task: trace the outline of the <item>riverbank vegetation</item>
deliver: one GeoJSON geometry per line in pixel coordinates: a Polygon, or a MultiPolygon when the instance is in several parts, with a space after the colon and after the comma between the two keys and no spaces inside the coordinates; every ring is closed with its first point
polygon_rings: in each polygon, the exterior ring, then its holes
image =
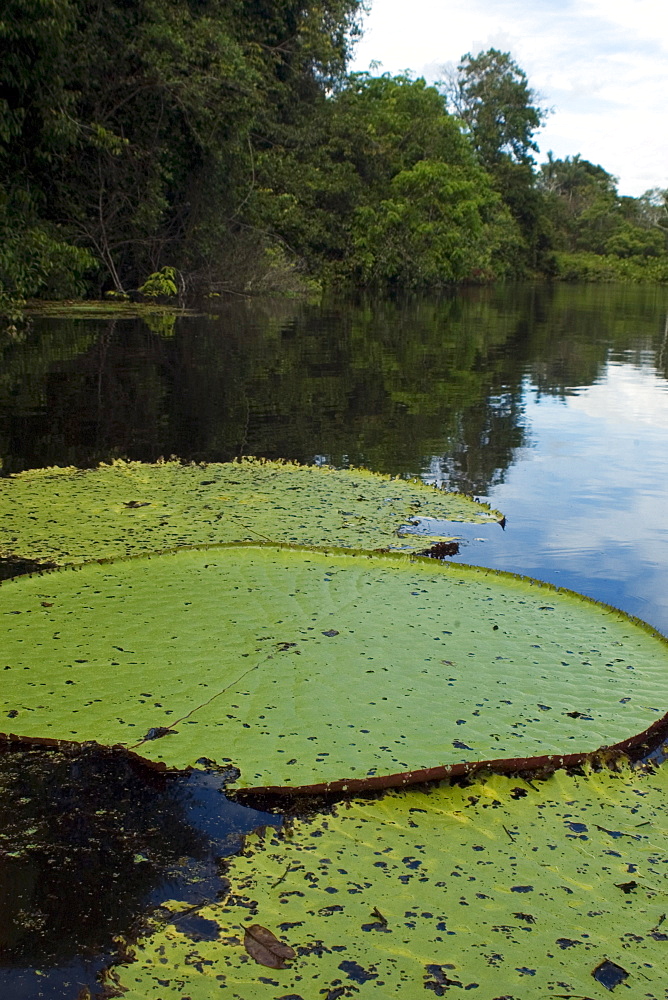
{"type": "Polygon", "coordinates": [[[655,190],[639,198],[619,197],[613,176],[576,155],[536,165],[536,134],[546,116],[520,67],[507,54],[495,50],[463,57],[459,67],[436,87],[407,75],[348,74],[346,67],[364,15],[361,0],[284,0],[274,4],[204,0],[111,0],[103,6],[82,0],[10,0],[0,20],[0,273],[0,310],[12,317],[28,298],[134,297],[185,302],[227,293],[297,292],[334,284],[423,287],[539,276],[578,280],[668,280],[667,191],[655,190]]]}

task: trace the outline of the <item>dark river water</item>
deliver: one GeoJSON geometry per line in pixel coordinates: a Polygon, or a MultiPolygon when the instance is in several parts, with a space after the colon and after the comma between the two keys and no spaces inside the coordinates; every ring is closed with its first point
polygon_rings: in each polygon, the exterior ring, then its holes
{"type": "MultiPolygon", "coordinates": [[[[221,307],[215,316],[151,320],[36,319],[25,336],[0,339],[0,473],[53,465],[91,466],[114,457],[225,461],[244,454],[366,468],[423,479],[488,500],[506,515],[506,525],[464,527],[458,560],[524,573],[573,589],[637,615],[668,635],[668,290],[656,287],[516,286],[466,291],[452,296],[266,303],[240,301],[221,307]]],[[[138,908],[177,891],[184,858],[215,879],[216,858],[237,849],[242,832],[268,819],[234,805],[212,827],[210,801],[220,815],[220,782],[202,788],[183,778],[151,786],[150,811],[167,815],[158,841],[132,790],[150,781],[121,762],[54,759],[49,766],[8,753],[0,765],[0,809],[30,828],[45,829],[42,855],[13,862],[8,848],[21,840],[20,825],[0,845],[11,859],[0,866],[0,900],[0,994],[10,1000],[44,997],[74,1000],[112,949],[110,938],[126,930],[138,908]],[[92,836],[84,816],[101,768],[124,790],[116,793],[129,839],[112,837],[116,816],[94,833],[101,846],[87,883],[73,894],[84,900],[77,926],[58,935],[45,930],[76,905],[61,895],[77,880],[54,881],[53,868],[79,869],[92,836]],[[96,886],[103,882],[121,902],[86,938],[96,886]],[[78,819],[64,833],[53,826],[63,795],[78,819]],[[132,885],[123,880],[128,852],[152,867],[135,862],[132,885]]]]}

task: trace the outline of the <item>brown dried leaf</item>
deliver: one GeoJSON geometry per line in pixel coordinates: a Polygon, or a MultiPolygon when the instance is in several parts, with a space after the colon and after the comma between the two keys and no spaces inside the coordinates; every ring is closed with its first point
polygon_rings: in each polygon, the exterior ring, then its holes
{"type": "Polygon", "coordinates": [[[289,946],[281,942],[271,931],[259,924],[255,924],[245,929],[244,944],[245,950],[257,963],[273,969],[281,969],[285,967],[285,961],[296,956],[295,951],[289,946]]]}

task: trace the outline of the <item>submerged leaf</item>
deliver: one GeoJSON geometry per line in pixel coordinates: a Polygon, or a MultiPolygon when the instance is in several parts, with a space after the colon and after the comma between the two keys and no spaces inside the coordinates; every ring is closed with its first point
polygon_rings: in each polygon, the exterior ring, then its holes
{"type": "Polygon", "coordinates": [[[546,762],[543,755],[557,755],[557,762],[630,739],[660,720],[668,707],[668,643],[654,631],[609,608],[531,580],[465,566],[442,565],[427,559],[263,546],[227,546],[126,560],[9,581],[0,587],[0,619],[4,631],[1,661],[0,719],[7,719],[3,732],[21,737],[125,745],[150,760],[183,769],[203,758],[241,768],[240,786],[349,790],[443,777],[449,768],[492,760],[512,770],[546,762]]]}
{"type": "Polygon", "coordinates": [[[286,960],[295,959],[296,953],[292,948],[279,940],[271,931],[259,924],[253,924],[245,929],[244,946],[249,955],[259,964],[275,969],[284,969],[286,960]]]}
{"type": "Polygon", "coordinates": [[[334,814],[294,823],[289,837],[254,838],[226,872],[232,895],[227,903],[213,903],[201,912],[220,927],[219,940],[197,946],[173,928],[154,924],[154,932],[139,941],[134,964],[116,969],[127,1000],[208,1000],[221,986],[235,996],[272,1000],[288,996],[311,997],[307,984],[317,984],[319,995],[335,995],[343,983],[358,1000],[378,997],[458,994],[467,990],[484,999],[505,996],[534,1000],[555,995],[609,1000],[611,988],[623,982],[630,996],[665,1000],[665,935],[656,932],[666,908],[668,836],[668,770],[655,774],[602,772],[573,777],[562,771],[542,782],[497,776],[460,787],[444,785],[427,792],[390,793],[379,801],[362,800],[340,805],[334,814]],[[288,928],[298,958],[273,982],[248,962],[235,931],[240,922],[257,922],[288,928]],[[631,870],[642,887],[629,897],[613,887],[631,870]],[[368,920],[373,909],[387,921],[382,931],[368,920]],[[614,842],[601,827],[629,834],[614,842]],[[512,794],[520,786],[527,794],[518,798],[512,794]]]}
{"type": "Polygon", "coordinates": [[[449,522],[499,522],[502,514],[459,494],[448,493],[419,481],[394,479],[360,469],[336,470],[330,468],[246,459],[240,462],[199,466],[173,462],[153,464],[117,462],[91,470],[54,468],[34,470],[0,479],[0,554],[19,555],[73,565],[93,559],[144,553],[178,546],[240,541],[266,541],[361,548],[390,548],[405,551],[424,549],[424,538],[399,535],[399,529],[419,511],[449,522]]]}

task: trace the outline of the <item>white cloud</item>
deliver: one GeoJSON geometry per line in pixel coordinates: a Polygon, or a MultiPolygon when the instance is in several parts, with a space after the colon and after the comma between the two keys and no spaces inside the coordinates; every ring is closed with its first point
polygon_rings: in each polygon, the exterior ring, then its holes
{"type": "MultiPolygon", "coordinates": [[[[648,425],[657,430],[668,430],[668,387],[664,379],[655,374],[651,369],[613,363],[607,367],[604,381],[589,388],[580,394],[569,398],[569,408],[609,424],[609,431],[619,432],[622,427],[626,435],[633,435],[633,425],[648,425]]],[[[641,434],[646,435],[647,431],[643,429],[641,434]]]]}
{"type": "Polygon", "coordinates": [[[668,187],[668,115],[664,96],[668,90],[668,40],[660,30],[666,16],[663,0],[573,0],[569,3],[538,0],[529,5],[521,0],[416,0],[373,0],[363,39],[359,42],[353,69],[367,69],[371,60],[381,61],[383,71],[394,73],[409,69],[434,81],[444,63],[457,63],[462,54],[492,47],[511,52],[546,106],[555,108],[538,139],[543,155],[552,150],[557,157],[578,154],[602,166],[620,179],[620,193],[638,195],[651,186],[668,187]]]}
{"type": "Polygon", "coordinates": [[[491,504],[509,516],[505,532],[488,546],[471,546],[462,553],[465,560],[532,575],[585,593],[639,615],[668,634],[668,527],[664,521],[668,503],[668,482],[664,473],[668,424],[668,386],[653,366],[653,356],[648,347],[646,360],[611,361],[600,373],[597,382],[561,399],[529,390],[523,399],[525,418],[533,444],[508,469],[503,483],[491,489],[491,504]]]}

